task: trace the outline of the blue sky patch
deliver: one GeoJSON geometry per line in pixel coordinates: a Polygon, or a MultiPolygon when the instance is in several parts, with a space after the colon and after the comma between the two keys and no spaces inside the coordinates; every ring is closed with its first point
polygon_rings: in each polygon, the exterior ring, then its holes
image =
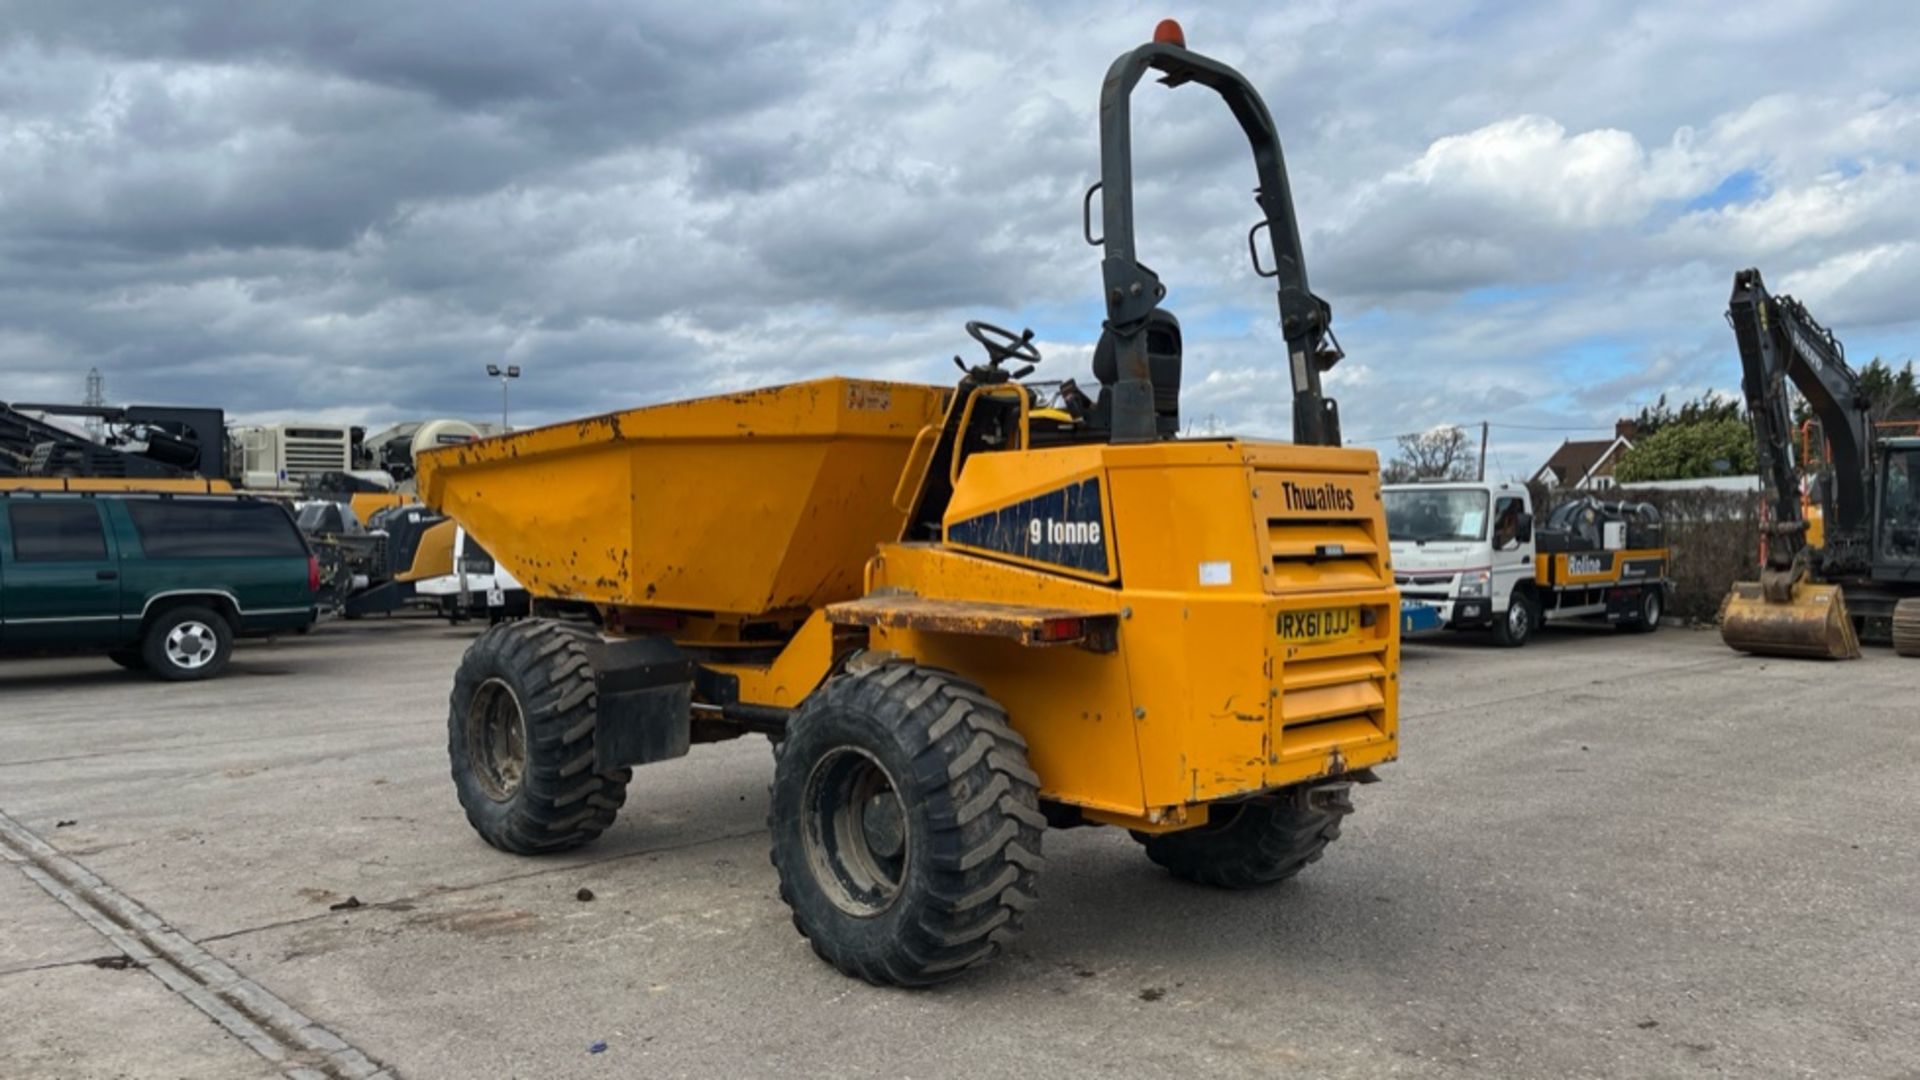
{"type": "Polygon", "coordinates": [[[1728,175],[1712,190],[1694,198],[1686,204],[1688,210],[1710,210],[1752,201],[1766,194],[1763,179],[1756,169],[1745,168],[1728,175]]]}

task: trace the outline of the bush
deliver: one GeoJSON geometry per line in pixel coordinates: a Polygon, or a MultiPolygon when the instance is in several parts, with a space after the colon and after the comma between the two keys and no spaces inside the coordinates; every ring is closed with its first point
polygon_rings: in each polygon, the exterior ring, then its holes
{"type": "Polygon", "coordinates": [[[1623,453],[1614,473],[1615,481],[1621,484],[1706,477],[1722,473],[1741,475],[1753,473],[1755,466],[1755,452],[1752,434],[1745,421],[1737,418],[1725,418],[1698,423],[1670,425],[1642,440],[1623,453]]]}

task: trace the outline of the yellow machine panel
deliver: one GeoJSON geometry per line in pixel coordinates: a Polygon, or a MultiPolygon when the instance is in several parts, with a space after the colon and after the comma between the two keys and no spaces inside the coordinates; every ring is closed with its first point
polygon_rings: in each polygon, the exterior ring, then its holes
{"type": "Polygon", "coordinates": [[[394,581],[413,582],[452,574],[454,570],[454,543],[458,527],[455,521],[449,519],[432,524],[422,533],[411,565],[395,573],[394,581]]]}
{"type": "Polygon", "coordinates": [[[810,608],[859,595],[862,568],[879,540],[897,535],[904,515],[888,501],[918,433],[939,419],[949,391],[939,387],[835,378],[631,410],[430,451],[420,456],[417,484],[426,502],[457,520],[522,583],[537,595],[602,603],[747,615],[810,608]]]}
{"type": "Polygon", "coordinates": [[[384,510],[413,504],[419,501],[414,495],[402,492],[354,492],[348,498],[350,507],[359,521],[364,524],[370,521],[374,514],[384,510]]]}
{"type": "MultiPolygon", "coordinates": [[[[1393,760],[1397,752],[1398,600],[1383,556],[1385,528],[1372,452],[1225,441],[1072,447],[969,458],[947,514],[949,543],[888,545],[873,564],[869,593],[1119,615],[1116,649],[1034,648],[999,636],[878,628],[873,647],[976,675],[1026,737],[1045,797],[1104,812],[1138,827],[1189,821],[1202,804],[1393,760]],[[1094,480],[1112,527],[1095,541],[1111,554],[1119,588],[1063,577],[1032,552],[1000,553],[951,544],[955,525],[1094,480]],[[1337,569],[1319,580],[1307,575],[1317,560],[1337,569]]],[[[1020,523],[1046,520],[1043,510],[1014,515],[999,542],[1012,545],[1034,538],[1020,523]]]]}

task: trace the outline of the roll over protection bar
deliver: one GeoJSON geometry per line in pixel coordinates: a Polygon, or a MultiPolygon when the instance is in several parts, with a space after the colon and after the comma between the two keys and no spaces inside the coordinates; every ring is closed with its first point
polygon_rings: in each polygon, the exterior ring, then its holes
{"type": "MultiPolygon", "coordinates": [[[[1156,274],[1136,259],[1130,128],[1130,96],[1148,68],[1164,73],[1160,81],[1172,88],[1192,81],[1216,91],[1229,106],[1251,145],[1258,179],[1255,197],[1264,217],[1248,235],[1257,274],[1276,279],[1278,304],[1293,388],[1293,441],[1301,445],[1340,445],[1337,404],[1322,394],[1321,374],[1341,357],[1330,333],[1330,306],[1310,291],[1281,146],[1270,113],[1254,87],[1233,68],[1167,40],[1142,45],[1114,61],[1105,77],[1100,105],[1102,238],[1086,237],[1104,248],[1102,271],[1107,313],[1105,328],[1115,339],[1118,373],[1113,392],[1112,441],[1148,441],[1157,438],[1146,334],[1148,318],[1166,293],[1156,274]],[[1260,268],[1255,241],[1264,227],[1274,259],[1272,270],[1260,268]]],[[[1091,217],[1091,188],[1085,215],[1091,217]]]]}

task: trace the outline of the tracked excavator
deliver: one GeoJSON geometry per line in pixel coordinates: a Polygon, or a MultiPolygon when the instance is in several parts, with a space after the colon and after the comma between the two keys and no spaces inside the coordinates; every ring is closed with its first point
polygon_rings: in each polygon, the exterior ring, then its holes
{"type": "Polygon", "coordinates": [[[1846,659],[1860,656],[1860,640],[1889,641],[1902,656],[1920,656],[1920,437],[1876,438],[1868,399],[1840,341],[1791,296],[1769,294],[1757,269],[1736,274],[1727,317],[1736,336],[1743,369],[1743,385],[1766,502],[1760,580],[1735,584],[1720,611],[1723,640],[1733,649],[1758,655],[1846,659]],[[1790,385],[1806,399],[1824,434],[1827,453],[1804,483],[1795,463],[1790,385]]]}

